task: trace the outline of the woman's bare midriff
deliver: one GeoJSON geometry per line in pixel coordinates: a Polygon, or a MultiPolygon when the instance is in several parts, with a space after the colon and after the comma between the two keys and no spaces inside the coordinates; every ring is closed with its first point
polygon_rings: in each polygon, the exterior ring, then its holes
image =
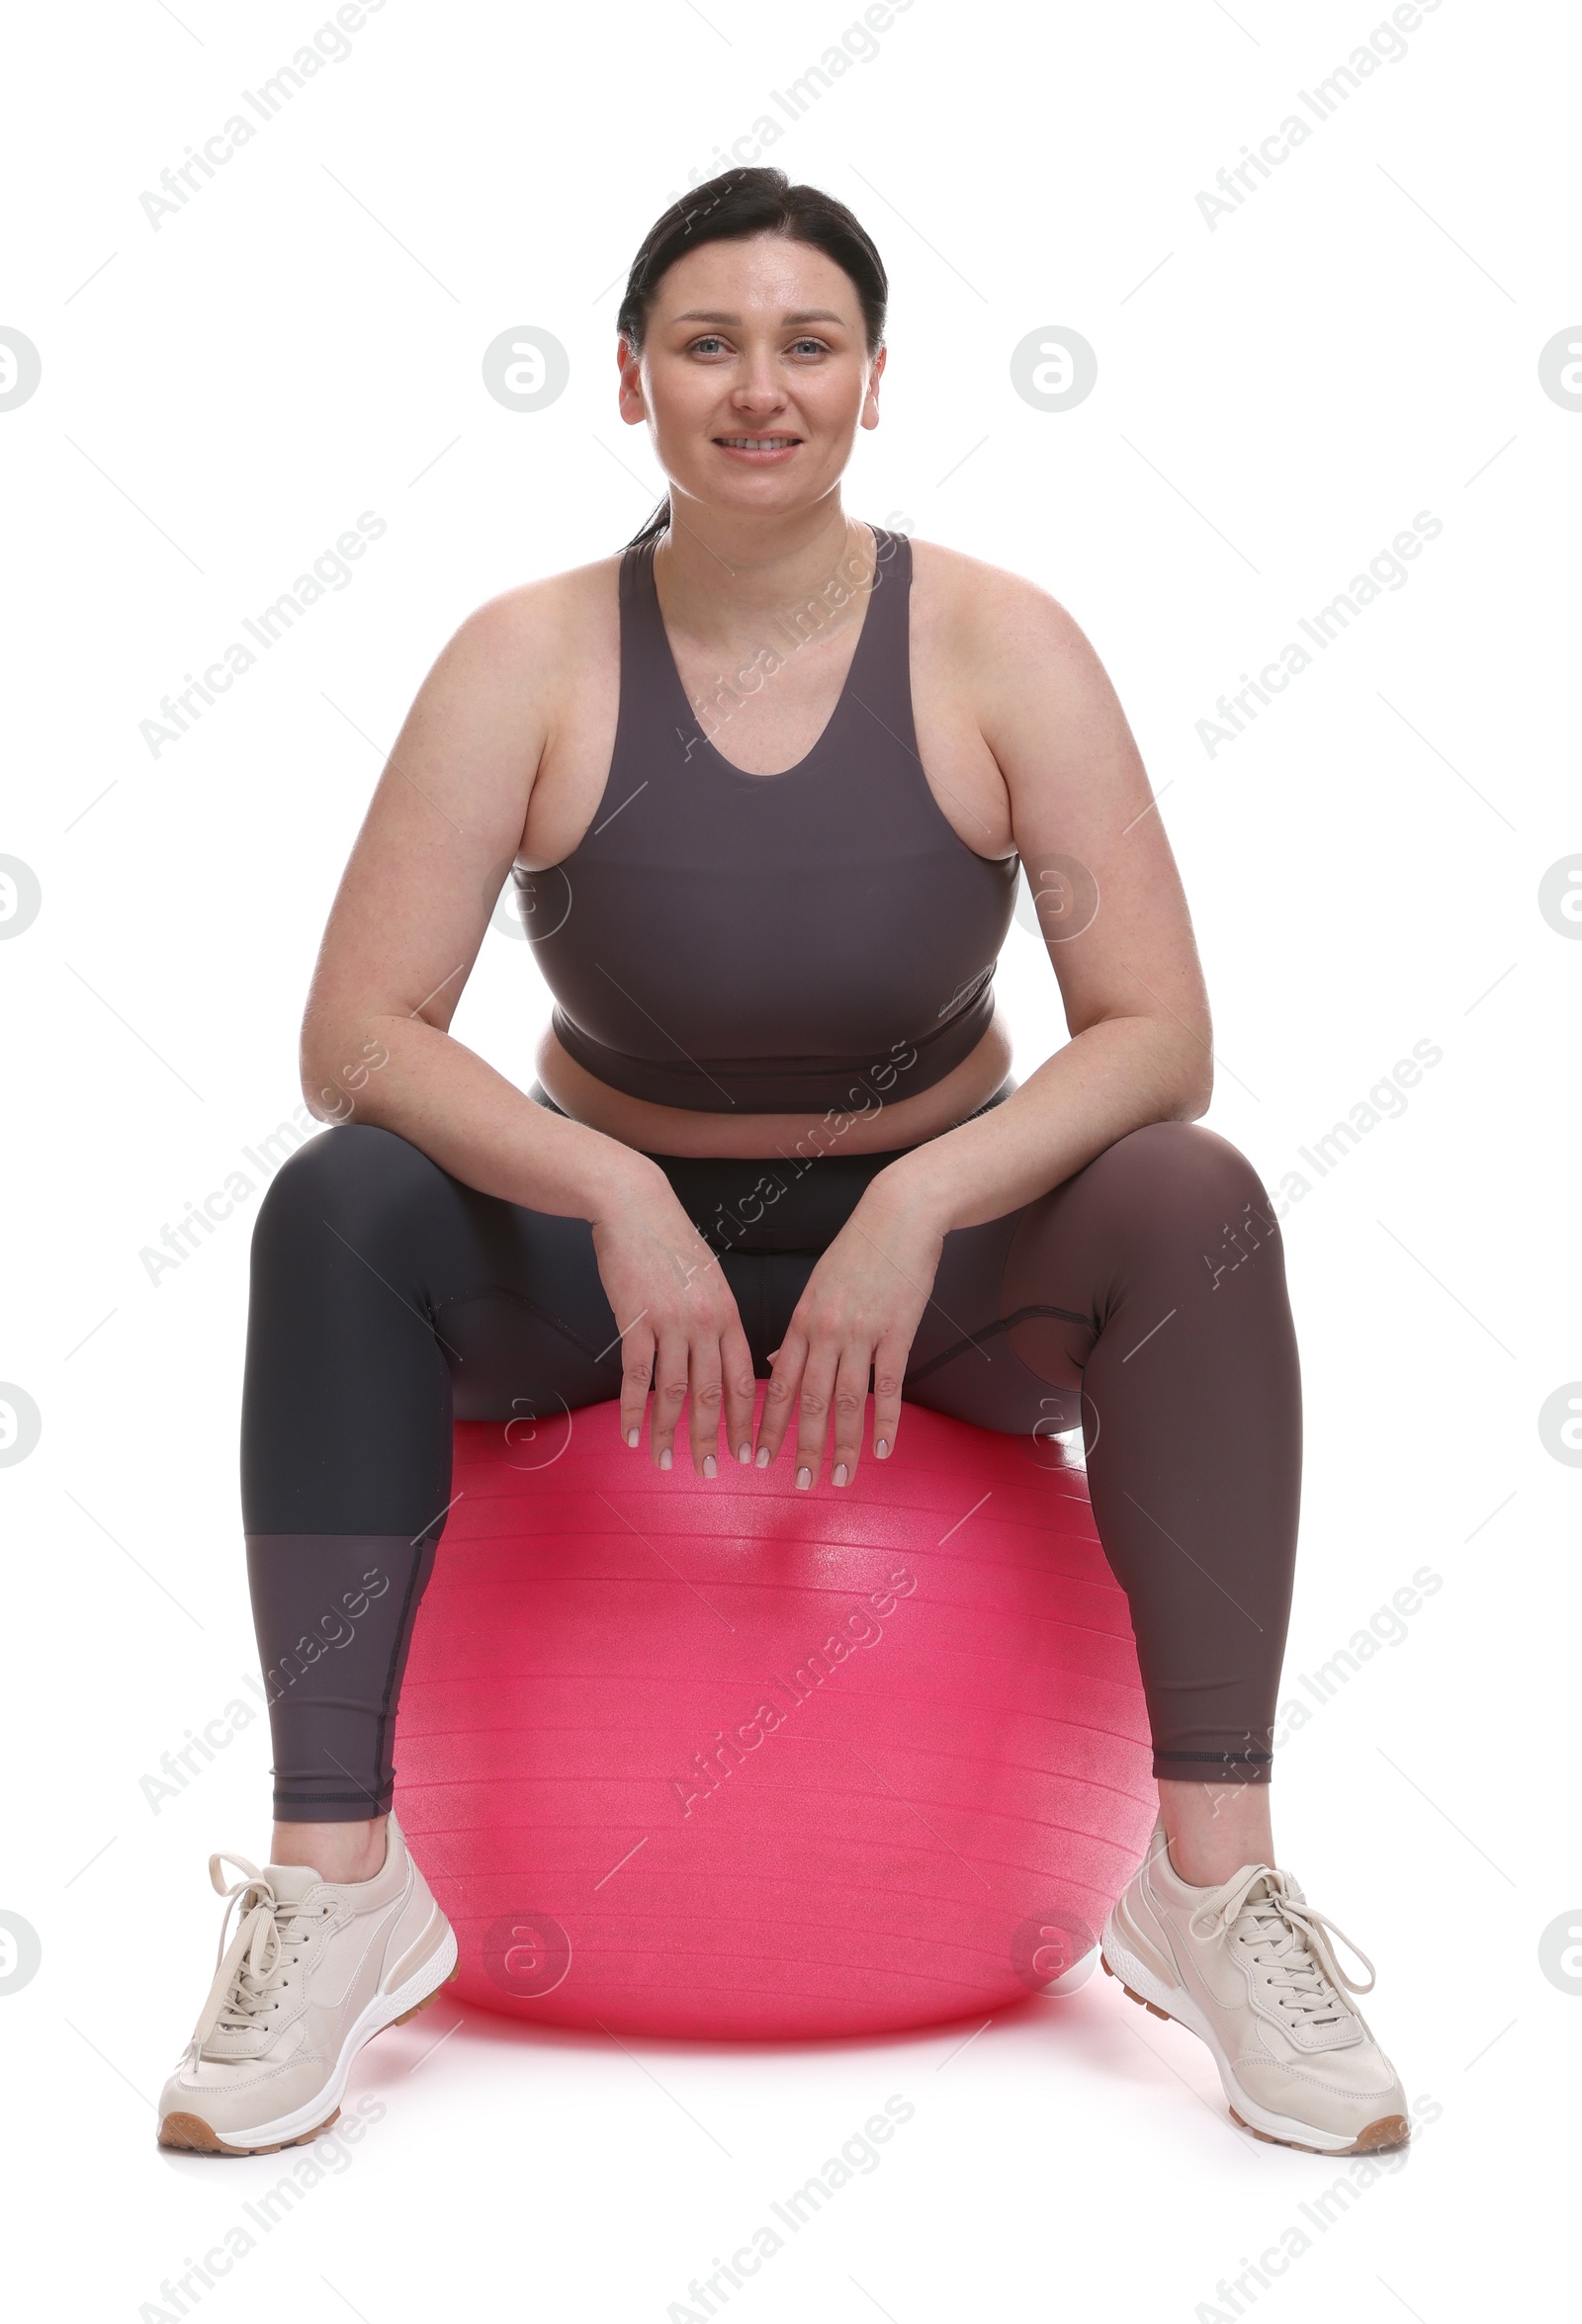
{"type": "Polygon", "coordinates": [[[769,1157],[775,1155],[880,1152],[922,1143],[944,1132],[984,1103],[1005,1080],[1012,1059],[1010,1037],[998,1012],[984,1038],[963,1062],[930,1089],[894,1101],[875,1096],[866,1110],[834,1108],[814,1113],[717,1112],[678,1108],[634,1098],[599,1080],[570,1057],[551,1030],[542,1037],[536,1060],[539,1080],[563,1111],[582,1123],[646,1153],[690,1156],[769,1157]]]}

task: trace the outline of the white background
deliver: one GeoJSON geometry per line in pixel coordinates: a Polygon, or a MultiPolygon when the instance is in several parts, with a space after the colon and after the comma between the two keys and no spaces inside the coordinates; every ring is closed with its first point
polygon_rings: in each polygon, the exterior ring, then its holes
{"type": "MultiPolygon", "coordinates": [[[[1221,1069],[1211,1115],[1273,1186],[1420,1039],[1444,1059],[1284,1222],[1308,1411],[1303,1524],[1287,1693],[1427,1563],[1444,1587],[1281,1753],[1275,1808],[1281,1859],[1379,1964],[1370,2022],[1436,2121],[1254,2305],[1286,2318],[1447,2319],[1525,2310],[1562,2197],[1582,2000],[1539,1972],[1539,1935],[1582,1902],[1569,1775],[1579,1475],[1539,1441],[1539,1406],[1582,1371],[1574,1234],[1576,994],[1582,956],[1538,910],[1542,873],[1577,849],[1575,540],[1582,418],[1541,391],[1539,348],[1575,324],[1577,20],[1558,6],[1447,4],[1213,231],[1194,199],[1388,18],[1360,6],[1166,0],[1081,11],[919,0],[764,157],[847,200],[874,233],[894,282],[882,427],[856,444],[847,506],[1034,577],[1072,609],[1109,668],[1164,805],[1209,977],[1221,1069]],[[1195,726],[1423,509],[1444,532],[1245,734],[1209,758],[1195,726]],[[1076,410],[1036,411],[1011,386],[1011,347],[1056,323],[1094,343],[1099,380],[1076,410]]],[[[40,1974],[0,1999],[12,2312],[133,2318],[294,2157],[225,2164],[157,2152],[150,2105],[204,1995],[219,1917],[206,1852],[267,1851],[267,1740],[260,1720],[156,1817],[138,1781],[253,1671],[234,1456],[246,1303],[247,1205],[155,1288],[138,1254],[297,1106],[296,1030],[325,910],[381,762],[426,666],[463,615],[495,590],[619,547],[658,497],[646,437],[616,417],[612,318],[631,255],[654,216],[861,14],[623,0],[595,12],[393,0],[255,141],[155,232],[137,200],[326,21],[308,8],[100,2],[12,21],[3,190],[13,228],[1,318],[42,350],[40,390],[1,418],[6,852],[43,883],[38,921],[0,951],[11,1092],[0,1365],[44,1416],[38,1450],[2,1472],[6,1826],[0,1903],[40,1933],[40,1974]],[[157,760],[138,727],[366,509],[389,528],[336,592],[157,760]],[[566,344],[571,387],[540,414],[510,413],[483,390],[482,349],[526,322],[566,344]]],[[[363,2055],[350,2094],[386,2106],[351,2159],[202,2300],[204,2314],[395,2324],[443,2312],[656,2319],[894,2091],[918,2109],[882,2161],[732,2302],[758,2318],[1235,2314],[1217,2292],[1346,2167],[1247,2140],[1230,2125],[1208,2054],[1099,1978],[987,2027],[761,2055],[539,2035],[469,2011],[445,2001],[363,2055]]],[[[525,1085],[548,999],[525,943],[487,936],[454,1030],[525,1085]]],[[[1046,953],[1017,923],[999,970],[1022,1076],[1065,1036],[1046,953]]]]}

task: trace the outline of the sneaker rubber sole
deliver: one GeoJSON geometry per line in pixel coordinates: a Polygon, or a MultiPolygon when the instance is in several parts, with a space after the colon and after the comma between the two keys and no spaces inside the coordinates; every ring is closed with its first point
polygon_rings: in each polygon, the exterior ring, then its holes
{"type": "Polygon", "coordinates": [[[236,2156],[266,2154],[308,2142],[326,2132],[339,2117],[340,2102],[352,2063],[362,2048],[381,2031],[407,2022],[428,2006],[459,1973],[459,1961],[455,1934],[447,1929],[445,1940],[422,1968],[393,1993],[375,1996],[350,2033],[324,2094],[294,2114],[256,2125],[252,2130],[222,2137],[199,2113],[173,2110],[158,2125],[157,2144],[180,2151],[236,2156]],[[319,2120],[303,2122],[301,2116],[312,2114],[328,2101],[330,2109],[319,2120]],[[392,2003],[406,2005],[392,2013],[392,2003]]]}
{"type": "MultiPolygon", "coordinates": [[[[1351,2141],[1319,2132],[1312,2126],[1260,2110],[1260,2120],[1249,2120],[1226,2096],[1230,2114],[1237,2125],[1261,2140],[1323,2155],[1352,2155],[1390,2149],[1409,2143],[1410,2130],[1407,2118],[1399,2113],[1383,2115],[1366,2125],[1351,2141]]],[[[1133,1977],[1140,1983],[1150,1982],[1145,1971],[1116,1945],[1115,1950],[1122,1967],[1113,1967],[1101,1943],[1099,1958],[1105,1974],[1117,1980],[1126,1996],[1158,2018],[1183,2024],[1206,2043],[1219,2066],[1222,2084],[1230,2080],[1230,2070],[1219,2045],[1210,2032],[1184,2013],[1165,2009],[1127,1980],[1133,1977]]],[[[1242,2096],[1240,2104],[1253,2113],[1252,2103],[1242,2096]]]]}

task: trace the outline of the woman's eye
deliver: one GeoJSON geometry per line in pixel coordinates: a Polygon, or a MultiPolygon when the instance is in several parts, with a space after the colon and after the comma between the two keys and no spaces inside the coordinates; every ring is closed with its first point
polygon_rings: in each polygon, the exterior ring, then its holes
{"type": "MultiPolygon", "coordinates": [[[[710,354],[724,347],[726,343],[719,333],[702,334],[690,343],[689,351],[701,354],[710,354]]],[[[816,337],[809,336],[790,343],[790,352],[819,355],[827,351],[824,342],[816,337]]]]}

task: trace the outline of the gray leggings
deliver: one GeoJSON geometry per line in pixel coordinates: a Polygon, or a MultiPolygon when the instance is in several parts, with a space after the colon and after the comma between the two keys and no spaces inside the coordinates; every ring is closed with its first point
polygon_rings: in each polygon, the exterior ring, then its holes
{"type": "MultiPolygon", "coordinates": [[[[622,1351],[585,1220],[542,1214],[466,1186],[397,1133],[353,1122],[318,1133],[277,1172],[255,1217],[241,1432],[241,1479],[250,1590],[270,1704],[279,1819],[349,1822],[387,1811],[393,1794],[392,1737],[408,1642],[451,1499],[452,1421],[544,1418],[620,1395],[622,1351]]],[[[997,1431],[1084,1431],[1095,1519],[1109,1564],[1127,1594],[1151,1723],[1156,1776],[1267,1782],[1296,1543],[1301,1444],[1299,1368],[1278,1231],[1257,1173],[1234,1146],[1204,1126],[1165,1121],[1127,1134],[1049,1193],[989,1223],[950,1232],[905,1374],[904,1399],[997,1431]]],[[[653,1157],[720,1259],[761,1378],[814,1266],[891,1152],[797,1162],[653,1157]]]]}

